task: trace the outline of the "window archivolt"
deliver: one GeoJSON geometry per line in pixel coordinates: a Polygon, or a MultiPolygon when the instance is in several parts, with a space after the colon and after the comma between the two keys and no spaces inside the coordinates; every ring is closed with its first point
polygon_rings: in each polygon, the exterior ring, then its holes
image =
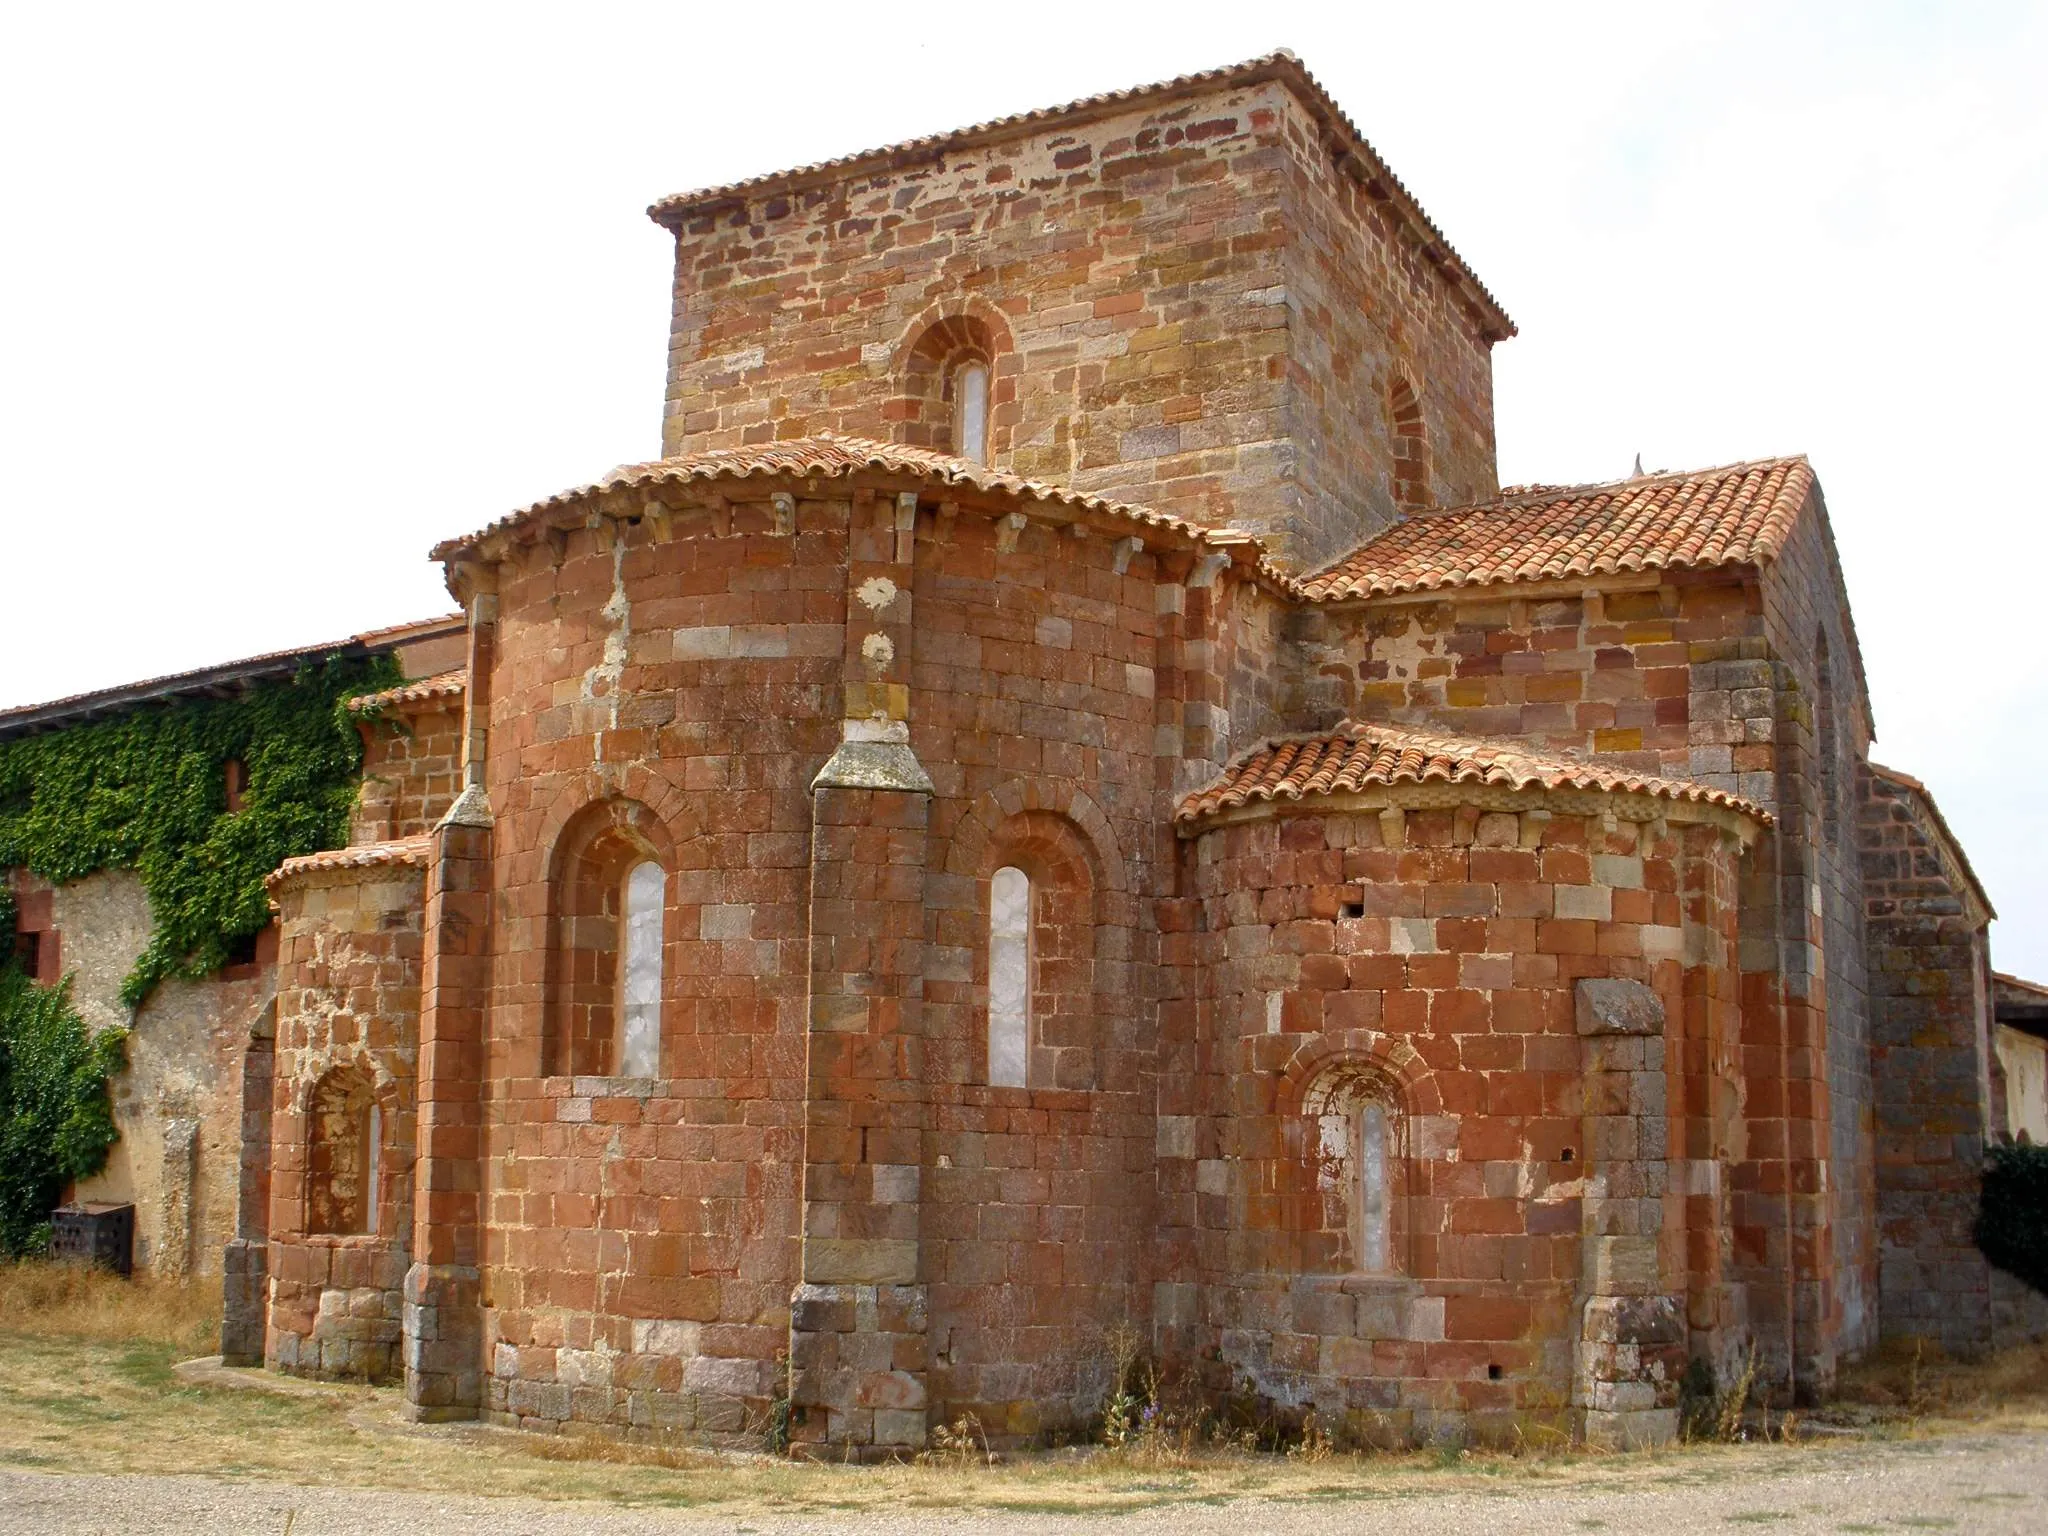
{"type": "Polygon", "coordinates": [[[550,882],[550,905],[541,1070],[550,1075],[655,1077],[662,1075],[665,926],[668,886],[667,841],[651,811],[634,801],[609,800],[587,808],[567,824],[558,840],[550,882]]]}
{"type": "Polygon", "coordinates": [[[906,443],[956,455],[981,464],[991,463],[995,448],[994,416],[998,389],[997,366],[1001,344],[995,329],[979,314],[956,314],[933,320],[918,333],[903,358],[900,382],[901,394],[895,409],[898,436],[906,443]]]}
{"type": "Polygon", "coordinates": [[[1313,1083],[1304,1099],[1306,1178],[1303,1193],[1304,1267],[1310,1272],[1392,1275],[1406,1272],[1408,1167],[1405,1117],[1396,1084],[1378,1069],[1360,1063],[1333,1068],[1313,1083]]]}
{"type": "Polygon", "coordinates": [[[307,1099],[308,1124],[306,1210],[306,1231],[321,1234],[375,1234],[379,1231],[381,1172],[384,1156],[383,1114],[370,1075],[358,1066],[332,1068],[315,1083],[307,1099]]]}
{"type": "Polygon", "coordinates": [[[1097,881],[1080,830],[1052,813],[1030,812],[1007,823],[992,842],[992,869],[984,883],[984,911],[987,915],[984,1081],[996,1086],[1086,1089],[1097,1085],[1099,1069],[1098,1004],[1096,993],[1097,881]]]}
{"type": "Polygon", "coordinates": [[[1388,405],[1392,480],[1395,500],[1405,510],[1433,505],[1431,457],[1420,392],[1408,376],[1396,373],[1389,388],[1388,405]]]}

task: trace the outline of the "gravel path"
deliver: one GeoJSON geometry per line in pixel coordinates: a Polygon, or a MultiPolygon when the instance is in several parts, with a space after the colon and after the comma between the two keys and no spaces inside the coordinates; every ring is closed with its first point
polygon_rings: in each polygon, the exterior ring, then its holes
{"type": "Polygon", "coordinates": [[[1571,1536],[1600,1530],[1644,1536],[1760,1527],[1779,1534],[1941,1529],[1990,1536],[2037,1536],[2048,1529],[2048,1433],[1939,1439],[1814,1451],[1790,1473],[1685,1472],[1667,1463],[1635,1490],[1571,1488],[1403,1496],[1285,1504],[1253,1500],[1092,1516],[894,1511],[740,1516],[399,1492],[300,1487],[171,1476],[68,1476],[0,1471],[0,1536],[31,1532],[280,1536],[290,1517],[291,1536],[631,1536],[661,1532],[754,1532],[764,1536],[896,1532],[1061,1536],[1100,1529],[1140,1536],[1331,1536],[1397,1530],[1406,1536],[1571,1536]]]}

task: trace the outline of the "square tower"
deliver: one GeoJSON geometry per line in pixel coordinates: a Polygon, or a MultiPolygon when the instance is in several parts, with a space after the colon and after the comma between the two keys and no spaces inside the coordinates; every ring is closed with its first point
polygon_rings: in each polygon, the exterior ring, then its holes
{"type": "Polygon", "coordinates": [[[1023,475],[1261,534],[1283,563],[1309,570],[1419,507],[1483,501],[1496,491],[1490,348],[1514,327],[1342,112],[1292,55],[1284,54],[662,201],[650,211],[677,242],[663,453],[671,455],[833,432],[941,448],[1023,475]]]}

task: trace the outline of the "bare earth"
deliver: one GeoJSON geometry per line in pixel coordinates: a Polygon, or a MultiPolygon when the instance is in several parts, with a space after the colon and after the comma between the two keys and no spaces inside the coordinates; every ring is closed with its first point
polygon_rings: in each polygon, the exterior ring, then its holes
{"type": "MultiPolygon", "coordinates": [[[[636,1536],[640,1533],[714,1531],[780,1536],[827,1532],[1042,1533],[1046,1536],[1096,1530],[1193,1536],[1319,1536],[1387,1530],[1423,1536],[1531,1536],[1598,1531],[1645,1533],[1722,1531],[1752,1525],[1787,1534],[1932,1530],[2035,1536],[2048,1529],[2048,1433],[2031,1431],[1847,1445],[1767,1466],[1668,1467],[1665,1475],[1630,1480],[1629,1485],[1356,1496],[1312,1497],[1285,1502],[1248,1498],[1102,1514],[881,1510],[780,1515],[636,1509],[432,1493],[311,1487],[178,1476],[73,1476],[0,1470],[0,1536],[31,1532],[122,1533],[147,1532],[278,1536],[290,1521],[291,1536],[471,1536],[636,1536]]],[[[1160,1474],[1163,1494],[1174,1474],[1160,1474]]]]}

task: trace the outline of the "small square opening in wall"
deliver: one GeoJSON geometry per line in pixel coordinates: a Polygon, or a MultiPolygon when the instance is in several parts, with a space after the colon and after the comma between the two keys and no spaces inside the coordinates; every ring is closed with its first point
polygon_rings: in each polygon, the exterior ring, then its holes
{"type": "Polygon", "coordinates": [[[1365,914],[1365,905],[1362,899],[1345,900],[1341,905],[1339,911],[1340,918],[1346,920],[1362,919],[1365,914]]]}
{"type": "Polygon", "coordinates": [[[1503,1378],[1503,1368],[1497,1363],[1489,1363],[1487,1368],[1488,1380],[1497,1382],[1503,1378]]]}

